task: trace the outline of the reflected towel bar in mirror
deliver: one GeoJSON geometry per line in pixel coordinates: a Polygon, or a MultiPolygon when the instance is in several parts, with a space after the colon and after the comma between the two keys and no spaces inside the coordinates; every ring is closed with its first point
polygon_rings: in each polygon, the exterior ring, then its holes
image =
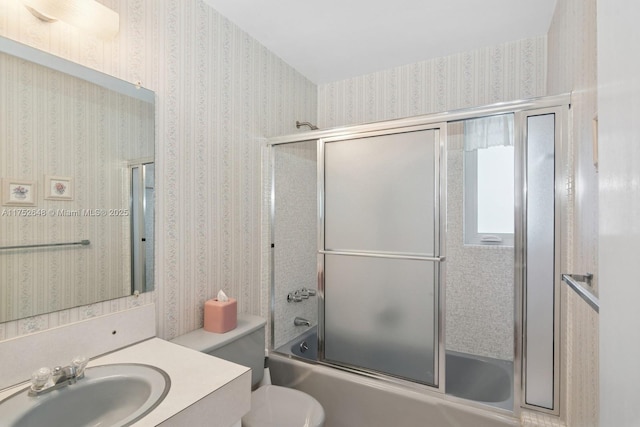
{"type": "Polygon", "coordinates": [[[33,248],[48,247],[63,246],[80,245],[85,246],[90,244],[90,240],[83,240],[76,242],[59,243],[37,244],[25,245],[9,246],[4,246],[0,247],[0,250],[19,249],[33,248]]]}

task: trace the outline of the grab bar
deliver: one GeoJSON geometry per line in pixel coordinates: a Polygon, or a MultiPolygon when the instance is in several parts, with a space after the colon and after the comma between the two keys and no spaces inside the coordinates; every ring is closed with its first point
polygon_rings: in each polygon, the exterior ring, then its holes
{"type": "Polygon", "coordinates": [[[8,246],[4,246],[0,247],[0,250],[19,249],[32,248],[49,247],[62,246],[81,245],[85,246],[90,244],[90,240],[83,240],[76,242],[58,243],[36,244],[26,245],[8,246]]]}
{"type": "Polygon", "coordinates": [[[562,274],[562,280],[566,283],[588,304],[599,314],[599,299],[592,293],[583,286],[578,283],[579,281],[583,282],[590,283],[593,276],[592,274],[582,275],[562,274]]]}

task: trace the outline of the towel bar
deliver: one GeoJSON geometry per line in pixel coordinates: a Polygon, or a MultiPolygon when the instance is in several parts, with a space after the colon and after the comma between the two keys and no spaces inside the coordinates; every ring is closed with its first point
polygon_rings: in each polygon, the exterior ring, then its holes
{"type": "Polygon", "coordinates": [[[562,280],[566,283],[586,302],[597,312],[599,313],[599,299],[592,293],[584,287],[577,282],[584,282],[590,285],[593,275],[589,273],[585,274],[587,275],[562,274],[562,280]]]}
{"type": "Polygon", "coordinates": [[[37,244],[25,245],[9,246],[4,246],[0,247],[0,250],[19,249],[32,248],[49,247],[60,246],[81,245],[85,246],[90,244],[90,240],[83,240],[76,242],[59,243],[37,244]]]}

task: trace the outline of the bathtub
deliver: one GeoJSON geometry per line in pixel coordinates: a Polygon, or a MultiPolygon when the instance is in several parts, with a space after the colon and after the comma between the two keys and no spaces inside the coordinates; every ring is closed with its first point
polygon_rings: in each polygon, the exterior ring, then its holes
{"type": "Polygon", "coordinates": [[[519,421],[504,412],[491,411],[481,408],[485,404],[511,410],[513,406],[509,362],[494,363],[489,359],[452,352],[447,353],[447,397],[433,391],[409,387],[334,368],[321,364],[308,363],[295,358],[317,360],[317,341],[315,328],[312,328],[303,335],[270,353],[268,363],[273,383],[301,390],[315,397],[325,408],[327,419],[326,427],[385,427],[389,426],[400,427],[495,427],[520,426],[519,421]],[[466,405],[459,397],[482,403],[466,405]],[[476,386],[468,384],[471,379],[484,382],[476,386]]]}

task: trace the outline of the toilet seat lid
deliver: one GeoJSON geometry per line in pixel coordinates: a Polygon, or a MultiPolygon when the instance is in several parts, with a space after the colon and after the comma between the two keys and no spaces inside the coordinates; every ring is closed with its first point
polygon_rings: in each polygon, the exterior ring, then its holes
{"type": "Polygon", "coordinates": [[[251,394],[251,411],[242,418],[242,427],[319,427],[323,426],[325,418],[324,410],[318,401],[311,396],[298,390],[277,386],[267,385],[259,388],[251,394]]]}

